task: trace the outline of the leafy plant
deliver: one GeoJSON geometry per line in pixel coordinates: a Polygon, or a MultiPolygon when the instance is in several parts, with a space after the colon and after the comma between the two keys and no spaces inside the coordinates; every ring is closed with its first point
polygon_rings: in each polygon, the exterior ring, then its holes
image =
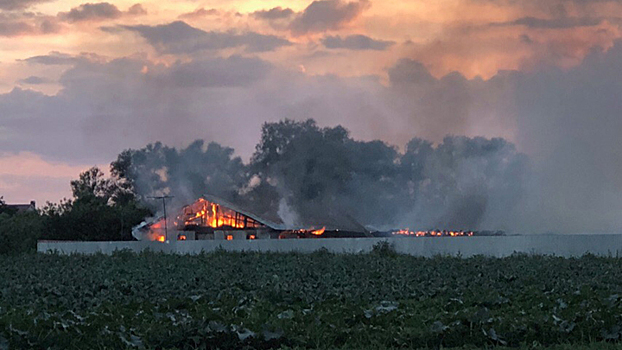
{"type": "Polygon", "coordinates": [[[520,255],[500,259],[480,257],[464,259],[453,257],[420,258],[392,253],[381,245],[374,253],[354,255],[322,252],[313,254],[218,253],[189,256],[120,252],[113,255],[71,256],[26,254],[0,257],[0,348],[182,349],[355,348],[379,349],[412,348],[430,349],[451,348],[471,349],[496,347],[530,349],[620,349],[622,320],[622,272],[620,259],[587,256],[577,259],[520,255]]]}

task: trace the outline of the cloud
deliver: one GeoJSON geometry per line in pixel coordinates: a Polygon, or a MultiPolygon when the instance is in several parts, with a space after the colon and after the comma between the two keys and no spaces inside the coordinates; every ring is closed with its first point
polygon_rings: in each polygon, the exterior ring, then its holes
{"type": "Polygon", "coordinates": [[[338,49],[361,50],[373,50],[382,51],[395,44],[396,43],[392,41],[376,40],[364,35],[351,35],[344,38],[340,36],[327,36],[320,40],[324,46],[329,49],[338,49]]]}
{"type": "Polygon", "coordinates": [[[4,13],[0,12],[0,36],[9,37],[28,35],[45,35],[59,32],[61,28],[55,17],[54,17],[31,13],[4,13]]]}
{"type": "Polygon", "coordinates": [[[24,9],[37,4],[40,3],[51,1],[52,0],[0,0],[0,10],[17,10],[24,9]]]}
{"type": "Polygon", "coordinates": [[[99,3],[87,3],[71,9],[69,12],[62,12],[58,14],[58,17],[69,22],[98,21],[109,19],[115,19],[119,18],[124,14],[115,5],[105,2],[99,3]]]}
{"type": "Polygon", "coordinates": [[[532,17],[523,17],[513,21],[491,24],[494,26],[524,26],[529,28],[542,29],[563,29],[581,27],[587,27],[596,26],[603,22],[604,18],[578,17],[565,17],[549,19],[544,19],[532,17]]]}
{"type": "Polygon", "coordinates": [[[94,165],[74,165],[66,163],[47,160],[39,155],[29,152],[20,152],[16,153],[0,152],[0,187],[3,191],[4,200],[10,203],[27,203],[32,200],[36,201],[38,206],[42,206],[52,198],[56,200],[71,196],[69,182],[77,177],[79,173],[94,165]]]}
{"type": "Polygon", "coordinates": [[[237,56],[232,56],[225,59],[218,58],[207,60],[194,61],[187,63],[178,63],[171,68],[166,74],[160,77],[164,83],[170,82],[179,87],[227,87],[246,86],[265,77],[271,69],[271,65],[266,62],[256,58],[248,58],[237,56]]]}
{"type": "Polygon", "coordinates": [[[195,19],[202,18],[207,16],[211,16],[218,15],[221,13],[216,9],[210,9],[200,8],[192,12],[182,14],[177,18],[184,19],[195,19]]]}
{"type": "Polygon", "coordinates": [[[388,72],[391,83],[395,86],[417,84],[427,84],[438,80],[432,76],[427,68],[420,62],[410,59],[401,59],[393,66],[389,68],[388,72]]]}
{"type": "Polygon", "coordinates": [[[490,79],[468,79],[456,72],[437,78],[429,74],[429,67],[411,59],[398,60],[388,71],[389,81],[385,84],[376,77],[309,76],[285,70],[254,58],[200,59],[168,65],[154,63],[139,56],[108,61],[80,60],[61,77],[62,92],[52,97],[28,90],[16,89],[0,96],[0,151],[9,152],[29,151],[50,159],[82,164],[110,162],[124,147],[140,148],[150,142],[161,141],[172,146],[185,146],[197,137],[234,147],[242,156],[248,157],[255,147],[262,122],[290,118],[298,120],[315,117],[320,125],[345,125],[355,138],[367,140],[379,138],[399,146],[416,136],[439,142],[447,134],[474,136],[501,136],[516,142],[517,148],[531,157],[532,174],[514,212],[487,214],[482,225],[524,233],[554,231],[558,232],[619,231],[622,226],[622,181],[618,175],[622,172],[622,140],[618,135],[622,127],[620,97],[622,93],[622,41],[607,51],[592,51],[580,65],[564,70],[549,66],[526,72],[500,72],[490,79]]]}
{"type": "Polygon", "coordinates": [[[130,15],[134,16],[147,15],[148,13],[146,9],[140,4],[135,4],[128,9],[127,14],[130,15]]]}
{"type": "Polygon", "coordinates": [[[150,142],[160,140],[171,143],[175,140],[203,138],[217,138],[226,134],[233,135],[237,132],[241,135],[246,135],[250,124],[260,127],[263,115],[253,122],[248,118],[251,112],[244,107],[257,82],[266,80],[273,70],[270,64],[259,59],[233,56],[228,58],[202,59],[168,66],[154,64],[145,59],[131,58],[117,59],[105,62],[84,60],[77,56],[73,61],[66,60],[49,62],[47,58],[36,58],[37,62],[56,63],[76,62],[74,66],[62,75],[59,81],[63,88],[62,92],[54,96],[48,96],[34,91],[17,88],[0,96],[0,140],[0,151],[14,152],[29,151],[39,154],[49,159],[61,159],[74,162],[104,163],[126,146],[141,147],[150,142]],[[230,107],[246,109],[235,113],[230,107]],[[18,141],[28,139],[26,143],[18,141]]]}
{"type": "Polygon", "coordinates": [[[38,85],[45,84],[51,82],[47,79],[42,77],[36,76],[29,76],[29,77],[19,80],[19,83],[31,85],[38,85]]]}
{"type": "Polygon", "coordinates": [[[354,20],[366,9],[370,7],[370,1],[364,0],[353,2],[343,2],[339,0],[320,0],[312,2],[302,13],[297,15],[290,25],[290,29],[294,35],[303,35],[309,33],[319,33],[327,31],[340,29],[354,20]]]}
{"type": "Polygon", "coordinates": [[[102,57],[96,54],[90,53],[83,53],[77,56],[59,52],[53,51],[46,55],[34,56],[21,60],[30,64],[53,65],[74,65],[80,62],[87,61],[101,61],[104,59],[102,57]]]}
{"type": "MultiPolygon", "coordinates": [[[[165,53],[193,53],[204,50],[218,50],[232,48],[242,47],[248,52],[258,52],[273,51],[280,47],[291,45],[291,43],[285,39],[271,35],[265,35],[253,32],[238,33],[232,32],[207,32],[189,25],[182,21],[178,21],[167,24],[152,26],[143,25],[131,26],[122,26],[118,27],[129,31],[136,32],[145,39],[155,48],[159,51],[165,53]]],[[[102,28],[103,30],[114,31],[114,28],[102,28]]]]}
{"type": "Polygon", "coordinates": [[[276,7],[269,10],[261,10],[253,12],[252,16],[256,18],[270,21],[273,20],[279,20],[288,19],[292,17],[295,13],[292,9],[288,8],[276,7]]]}
{"type": "Polygon", "coordinates": [[[17,21],[13,22],[7,22],[0,22],[0,36],[14,36],[32,33],[37,29],[25,22],[21,22],[17,21]]]}

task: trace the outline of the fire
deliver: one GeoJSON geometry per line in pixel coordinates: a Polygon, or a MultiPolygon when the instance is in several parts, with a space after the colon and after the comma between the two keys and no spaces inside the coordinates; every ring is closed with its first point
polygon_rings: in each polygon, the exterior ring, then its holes
{"type": "Polygon", "coordinates": [[[306,229],[302,229],[282,231],[279,236],[279,239],[290,238],[309,238],[313,236],[321,236],[326,232],[326,227],[322,227],[321,229],[312,229],[314,228],[306,229]]]}
{"type": "Polygon", "coordinates": [[[187,238],[186,235],[180,234],[178,237],[179,242],[180,241],[184,241],[188,239],[187,238]]]}
{"type": "Polygon", "coordinates": [[[233,240],[233,235],[227,235],[226,238],[227,241],[229,241],[233,240]]]}
{"type": "Polygon", "coordinates": [[[442,230],[420,231],[411,231],[407,228],[396,231],[392,232],[393,235],[415,236],[418,237],[445,237],[468,236],[472,236],[475,234],[471,231],[449,231],[445,230],[441,231],[442,230]]]}
{"type": "Polygon", "coordinates": [[[322,229],[315,230],[311,230],[311,234],[316,235],[322,235],[325,231],[326,228],[324,227],[320,228],[322,229]]]}
{"type": "Polygon", "coordinates": [[[260,227],[259,223],[252,219],[235,211],[215,203],[210,202],[201,198],[191,205],[184,207],[183,212],[177,219],[181,226],[205,226],[215,228],[225,228],[242,229],[260,227]]]}
{"type": "Polygon", "coordinates": [[[165,236],[161,235],[157,237],[157,241],[160,242],[165,242],[165,236]]]}

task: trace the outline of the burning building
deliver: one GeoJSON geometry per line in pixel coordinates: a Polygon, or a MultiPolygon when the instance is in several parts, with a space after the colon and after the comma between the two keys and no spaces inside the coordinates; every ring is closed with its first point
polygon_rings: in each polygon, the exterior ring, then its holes
{"type": "Polygon", "coordinates": [[[308,228],[287,227],[284,223],[266,219],[250,212],[232,203],[211,195],[204,195],[195,202],[182,208],[176,217],[170,218],[159,217],[140,224],[133,229],[133,236],[137,239],[164,242],[174,240],[244,240],[267,239],[314,238],[362,237],[410,236],[417,237],[453,237],[460,236],[469,237],[475,235],[499,235],[503,232],[445,231],[441,230],[421,231],[402,230],[381,232],[371,232],[347,215],[341,214],[337,219],[329,214],[317,222],[323,222],[323,224],[308,228]]]}
{"type": "Polygon", "coordinates": [[[245,239],[249,240],[262,239],[309,238],[356,237],[370,236],[362,226],[355,227],[344,225],[327,224],[315,227],[305,228],[288,227],[281,222],[276,222],[259,216],[223,199],[210,195],[204,195],[193,203],[183,207],[175,218],[158,217],[142,223],[133,229],[133,236],[139,240],[147,240],[163,242],[173,240],[232,240],[245,239]]]}
{"type": "Polygon", "coordinates": [[[222,199],[209,195],[205,195],[195,202],[182,208],[174,223],[175,228],[178,232],[179,239],[224,239],[228,240],[237,239],[243,239],[272,238],[285,229],[284,225],[260,217],[222,199]]]}

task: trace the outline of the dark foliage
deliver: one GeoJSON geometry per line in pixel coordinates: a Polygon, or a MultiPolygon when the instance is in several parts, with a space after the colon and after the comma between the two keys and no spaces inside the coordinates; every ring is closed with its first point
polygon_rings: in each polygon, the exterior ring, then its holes
{"type": "Polygon", "coordinates": [[[132,240],[131,229],[151,214],[150,210],[139,205],[136,201],[133,192],[122,179],[114,178],[106,178],[99,168],[92,168],[80,174],[79,179],[71,182],[73,198],[56,204],[49,204],[41,210],[45,224],[45,231],[41,234],[41,239],[56,240],[97,241],[117,241],[132,240]]]}
{"type": "MultiPolygon", "coordinates": [[[[25,255],[0,258],[0,341],[14,348],[181,349],[261,349],[287,347],[323,349],[442,348],[458,347],[465,349],[505,346],[538,349],[561,345],[560,349],[576,349],[593,342],[619,343],[622,339],[622,272],[619,259],[588,256],[576,259],[519,255],[501,259],[478,257],[464,259],[452,257],[418,258],[391,253],[390,249],[380,246],[375,253],[360,255],[331,254],[326,252],[303,254],[218,253],[194,256],[118,253],[112,256],[79,256],[25,255]]],[[[600,343],[590,348],[620,348],[600,343]]]]}
{"type": "Polygon", "coordinates": [[[44,230],[44,221],[40,214],[36,212],[19,213],[21,214],[4,212],[0,214],[0,254],[18,254],[36,251],[36,242],[41,236],[44,230]]]}

